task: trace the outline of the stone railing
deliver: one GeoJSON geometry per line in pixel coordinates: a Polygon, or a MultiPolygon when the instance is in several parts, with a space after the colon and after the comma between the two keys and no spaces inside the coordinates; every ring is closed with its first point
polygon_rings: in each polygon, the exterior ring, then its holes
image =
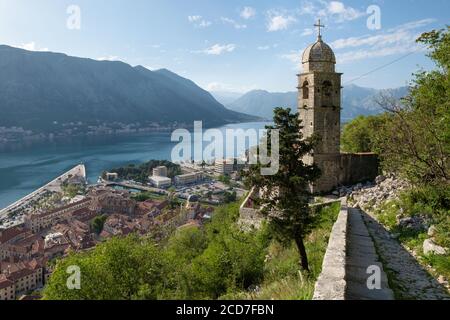
{"type": "Polygon", "coordinates": [[[343,200],[341,210],[337,220],[334,225],[330,237],[329,242],[323,262],[322,271],[316,283],[313,300],[345,300],[346,284],[346,258],[348,215],[348,209],[346,200],[343,200]]]}

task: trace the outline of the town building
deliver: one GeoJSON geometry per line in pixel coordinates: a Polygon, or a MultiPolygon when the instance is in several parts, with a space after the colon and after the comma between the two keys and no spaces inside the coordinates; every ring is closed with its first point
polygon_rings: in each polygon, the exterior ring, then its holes
{"type": "Polygon", "coordinates": [[[99,214],[116,214],[116,213],[132,215],[135,210],[137,202],[130,197],[130,192],[122,190],[97,189],[88,194],[91,199],[92,199],[90,204],[89,209],[99,214]]]}
{"type": "Polygon", "coordinates": [[[0,300],[14,300],[22,294],[26,294],[43,286],[44,282],[44,268],[42,263],[40,263],[35,259],[32,260],[23,262],[23,261],[15,263],[13,262],[0,262],[0,300]]]}
{"type": "Polygon", "coordinates": [[[149,178],[151,184],[156,187],[159,188],[166,188],[171,186],[172,185],[172,181],[171,179],[164,176],[155,176],[155,175],[149,178]]]}
{"type": "Polygon", "coordinates": [[[60,222],[69,218],[74,211],[85,208],[90,207],[92,199],[90,198],[83,199],[84,200],[55,209],[47,212],[41,213],[36,213],[29,215],[25,216],[24,222],[26,227],[34,233],[36,233],[43,229],[47,229],[60,222]]]}
{"type": "Polygon", "coordinates": [[[224,159],[220,160],[216,160],[215,165],[215,172],[221,175],[229,175],[234,172],[235,168],[235,160],[233,159],[224,159]]]}
{"type": "Polygon", "coordinates": [[[11,300],[15,300],[16,297],[15,292],[15,286],[14,282],[8,279],[4,275],[0,275],[0,301],[11,300]]]}
{"type": "Polygon", "coordinates": [[[189,173],[176,176],[175,179],[175,184],[178,185],[186,185],[196,183],[204,179],[203,173],[199,172],[192,172],[194,173],[189,173]]]}
{"type": "Polygon", "coordinates": [[[153,169],[153,176],[156,177],[167,177],[168,175],[168,170],[166,166],[159,166],[153,169]]]}
{"type": "Polygon", "coordinates": [[[117,181],[119,177],[118,173],[116,173],[106,172],[105,176],[107,181],[117,181]]]}

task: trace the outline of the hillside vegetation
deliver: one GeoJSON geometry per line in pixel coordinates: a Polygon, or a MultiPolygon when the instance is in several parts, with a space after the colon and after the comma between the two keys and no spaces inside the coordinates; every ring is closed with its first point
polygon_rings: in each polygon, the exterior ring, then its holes
{"type": "Polygon", "coordinates": [[[271,238],[267,228],[246,232],[241,231],[236,224],[239,204],[235,203],[217,209],[211,222],[202,228],[194,227],[181,228],[167,240],[157,244],[149,237],[144,239],[133,236],[112,239],[96,247],[93,251],[82,253],[73,253],[56,263],[56,268],[44,291],[44,298],[53,300],[80,299],[226,299],[234,298],[245,299],[308,299],[312,297],[315,281],[321,270],[321,266],[331,228],[339,211],[339,204],[321,211],[317,226],[308,237],[306,243],[311,262],[311,274],[299,272],[298,257],[293,244],[282,246],[271,238]],[[66,283],[68,278],[67,267],[76,265],[81,269],[81,290],[68,290],[66,283]]]}
{"type": "Polygon", "coordinates": [[[379,104],[385,110],[385,114],[369,117],[359,117],[345,126],[342,139],[343,150],[351,152],[365,152],[370,151],[378,153],[382,161],[383,170],[407,181],[411,187],[400,195],[399,199],[385,203],[375,212],[379,220],[393,232],[403,244],[417,253],[421,263],[437,276],[443,275],[450,279],[450,210],[450,78],[449,74],[450,60],[450,28],[445,30],[433,31],[422,35],[418,41],[428,46],[430,50],[429,56],[437,65],[437,69],[427,72],[423,71],[416,74],[411,86],[410,93],[400,104],[388,96],[379,97],[379,104]],[[436,244],[448,249],[446,254],[424,253],[423,242],[430,237],[436,244]],[[403,226],[401,220],[409,217],[421,221],[427,221],[427,226],[434,226],[428,230],[419,228],[413,229],[403,226]]]}

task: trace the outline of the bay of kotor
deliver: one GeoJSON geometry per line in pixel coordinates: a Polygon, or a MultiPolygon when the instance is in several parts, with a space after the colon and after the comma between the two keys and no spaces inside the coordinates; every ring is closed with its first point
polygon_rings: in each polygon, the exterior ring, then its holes
{"type": "MultiPolygon", "coordinates": [[[[150,133],[143,135],[128,135],[93,137],[83,137],[51,142],[38,142],[25,145],[21,144],[10,147],[4,147],[0,149],[0,208],[5,207],[40,187],[76,165],[81,163],[85,164],[89,182],[94,183],[102,171],[132,163],[141,163],[153,159],[159,160],[170,159],[172,149],[178,142],[171,142],[171,131],[161,133],[150,133]]],[[[228,129],[264,129],[266,122],[253,122],[251,123],[230,124],[219,128],[223,133],[228,129]]],[[[235,155],[241,154],[246,150],[235,150],[235,155]]],[[[203,147],[207,147],[208,143],[203,143],[203,147]]]]}

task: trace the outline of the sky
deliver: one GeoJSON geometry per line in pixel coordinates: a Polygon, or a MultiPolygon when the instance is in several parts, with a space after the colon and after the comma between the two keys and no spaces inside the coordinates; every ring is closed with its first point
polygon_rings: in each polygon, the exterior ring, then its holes
{"type": "Polygon", "coordinates": [[[342,72],[344,86],[352,84],[376,88],[391,88],[407,85],[412,78],[412,74],[421,69],[429,69],[434,66],[426,56],[426,49],[416,44],[415,40],[422,32],[443,28],[450,23],[450,0],[348,0],[336,1],[314,0],[82,0],[0,0],[0,43],[35,51],[61,52],[69,55],[100,60],[119,60],[134,65],[141,65],[152,70],[166,68],[192,80],[209,91],[236,92],[242,93],[255,89],[284,92],[294,91],[297,84],[296,74],[301,72],[301,54],[308,45],[315,42],[318,33],[314,25],[318,18],[326,26],[322,30],[323,40],[333,47],[337,57],[337,71],[342,72]]]}

